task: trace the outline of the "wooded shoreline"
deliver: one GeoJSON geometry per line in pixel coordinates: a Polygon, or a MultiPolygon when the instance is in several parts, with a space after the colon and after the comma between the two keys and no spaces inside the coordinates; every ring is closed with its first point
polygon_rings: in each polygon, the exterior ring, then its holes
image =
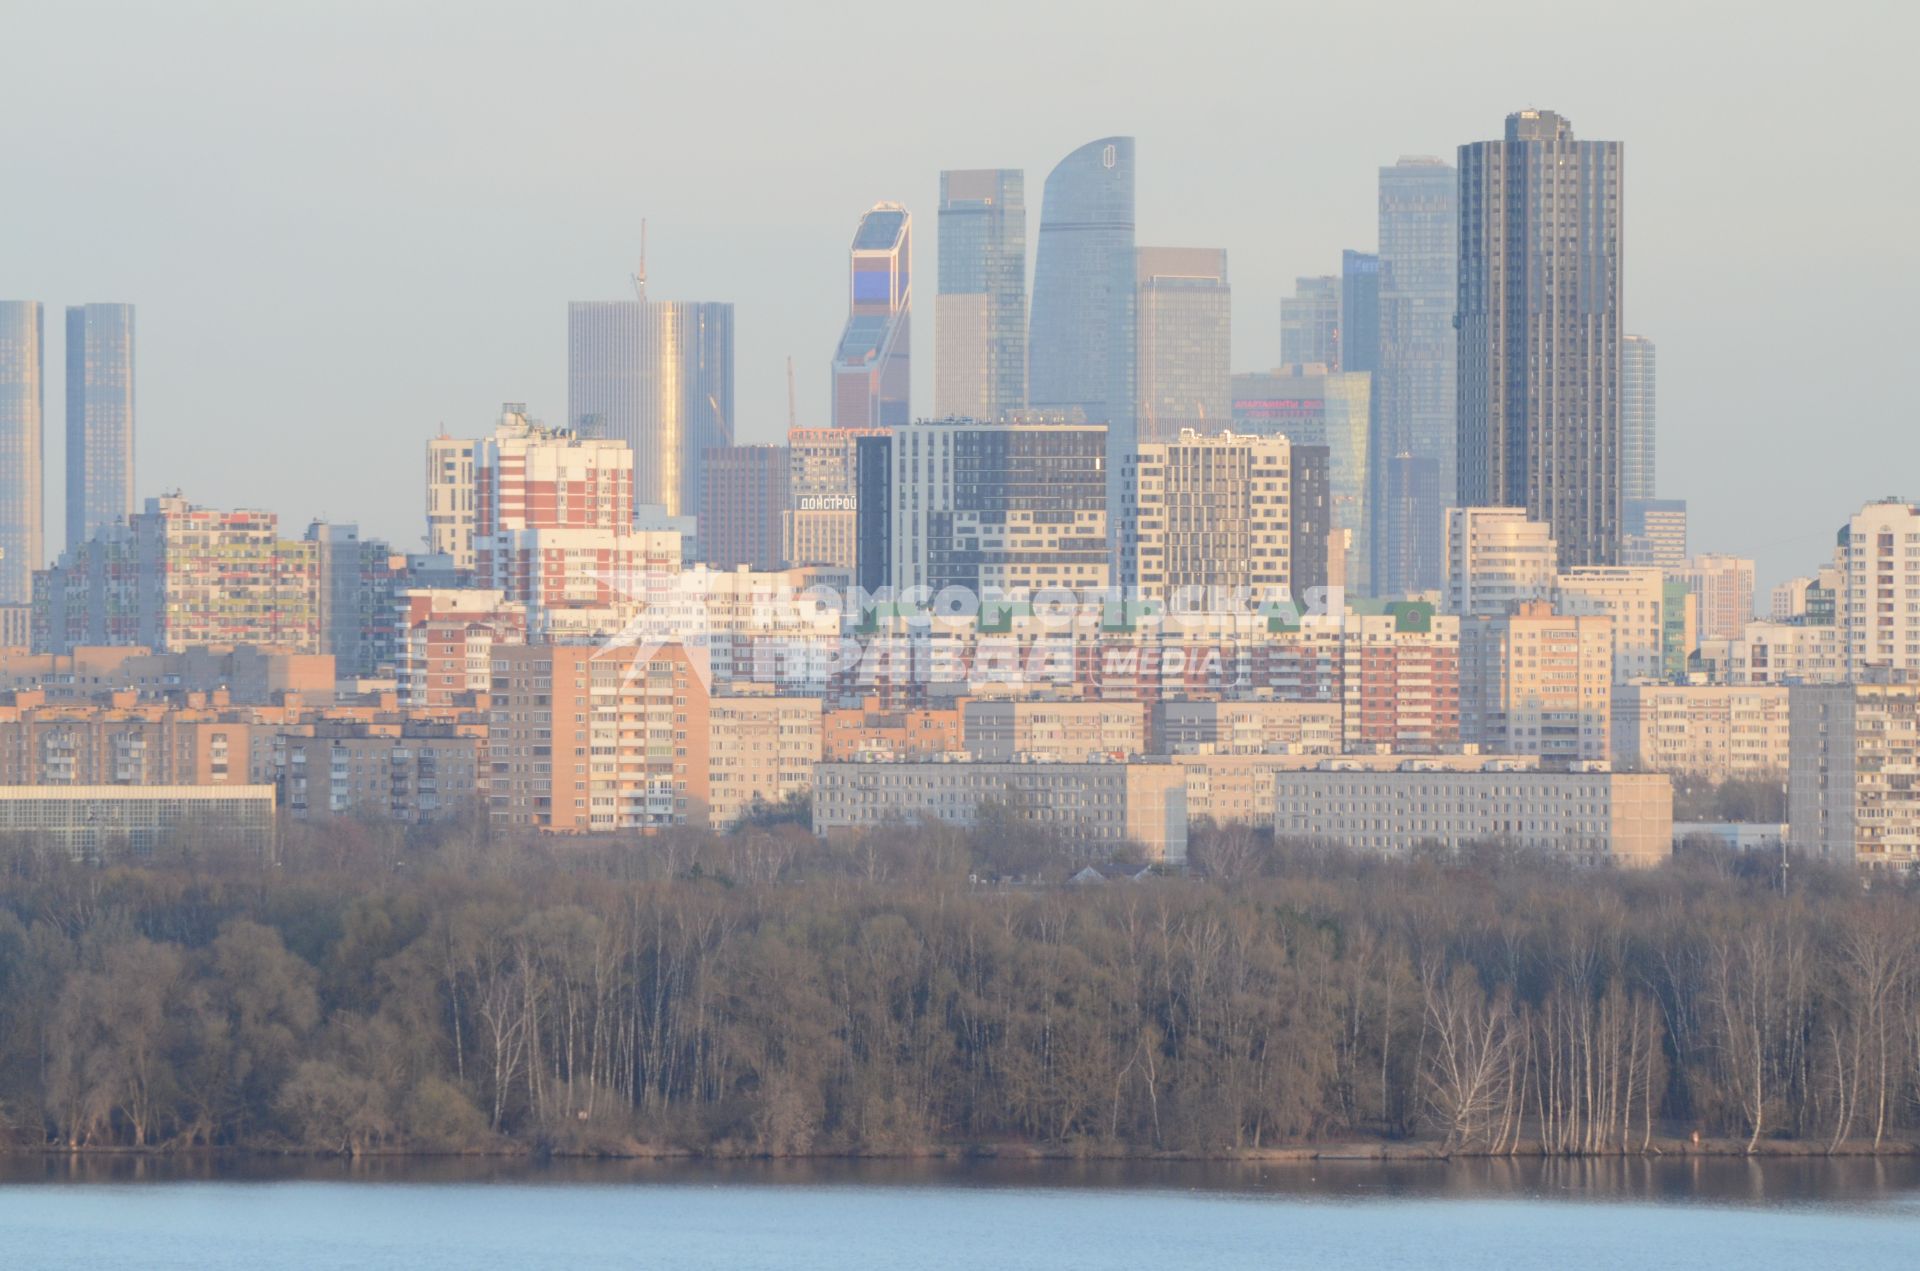
{"type": "Polygon", "coordinates": [[[1908,880],[1696,849],[1655,871],[1592,872],[1495,849],[1390,861],[1272,840],[1242,825],[1197,830],[1192,874],[1062,886],[1090,861],[1010,819],[969,832],[925,824],[824,843],[793,823],[612,841],[503,840],[472,829],[416,839],[353,821],[294,829],[274,862],[181,850],[136,864],[80,865],[18,843],[0,845],[0,1150],[58,1154],[247,1151],[376,1158],[791,1160],[979,1159],[1264,1161],[1910,1154],[1920,1129],[1920,891],[1908,880]]]}

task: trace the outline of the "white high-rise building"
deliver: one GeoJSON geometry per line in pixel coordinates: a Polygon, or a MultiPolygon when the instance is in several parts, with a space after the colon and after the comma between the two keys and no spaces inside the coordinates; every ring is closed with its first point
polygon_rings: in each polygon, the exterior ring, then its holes
{"type": "Polygon", "coordinates": [[[1846,585],[1842,616],[1845,631],[1849,677],[1858,680],[1873,668],[1890,668],[1905,671],[1920,669],[1920,509],[1906,502],[1890,500],[1867,505],[1850,520],[1846,536],[1845,557],[1846,585]]]}
{"type": "Polygon", "coordinates": [[[1755,565],[1752,559],[1720,554],[1707,553],[1694,556],[1683,569],[1673,573],[1697,599],[1697,634],[1700,640],[1720,639],[1738,640],[1754,617],[1755,565]]]}
{"type": "Polygon", "coordinates": [[[1142,443],[1128,466],[1124,485],[1126,533],[1122,554],[1122,586],[1160,600],[1179,593],[1210,596],[1219,591],[1245,591],[1257,604],[1290,596],[1290,442],[1283,436],[1258,437],[1225,433],[1202,435],[1188,428],[1170,443],[1142,443]]]}
{"type": "Polygon", "coordinates": [[[1558,613],[1581,616],[1602,615],[1612,618],[1614,683],[1619,684],[1661,679],[1664,649],[1664,576],[1659,569],[1610,566],[1576,567],[1559,575],[1555,583],[1555,608],[1558,613]]]}
{"type": "Polygon", "coordinates": [[[1462,617],[1504,617],[1524,602],[1549,599],[1552,593],[1556,571],[1556,548],[1549,525],[1529,519],[1524,508],[1461,507],[1449,509],[1447,525],[1447,600],[1449,612],[1462,617]]]}

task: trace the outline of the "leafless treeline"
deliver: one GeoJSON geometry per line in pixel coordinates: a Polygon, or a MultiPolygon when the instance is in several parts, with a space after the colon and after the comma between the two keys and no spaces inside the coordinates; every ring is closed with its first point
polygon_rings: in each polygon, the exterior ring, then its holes
{"type": "Polygon", "coordinates": [[[788,826],[598,848],[452,843],[405,849],[339,826],[294,844],[280,867],[181,858],[136,869],[78,869],[16,852],[0,885],[0,1116],[17,1142],[86,1146],[287,1143],[336,1150],[671,1146],[734,1152],[885,1151],[1005,1141],[1196,1152],[1365,1137],[1426,1138],[1459,1152],[1634,1153],[1694,1131],[1751,1145],[1784,1136],[1831,1146],[1904,1141],[1920,1119],[1920,895],[1799,868],[1787,895],[1767,863],[1703,857],[1648,874],[1578,874],[1523,859],[1381,862],[1282,850],[1228,830],[1196,844],[1204,877],[1070,887],[982,885],[982,864],[1032,847],[937,829],[891,832],[829,847],[788,826]]]}

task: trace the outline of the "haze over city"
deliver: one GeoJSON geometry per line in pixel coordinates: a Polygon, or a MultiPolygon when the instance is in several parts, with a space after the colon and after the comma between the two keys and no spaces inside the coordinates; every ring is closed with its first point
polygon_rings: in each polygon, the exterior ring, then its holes
{"type": "MultiPolygon", "coordinates": [[[[1496,137],[1508,111],[1537,105],[1625,145],[1624,326],[1659,343],[1661,494],[1688,499],[1695,547],[1757,556],[1763,584],[1823,558],[1835,527],[1867,497],[1900,492],[1920,457],[1905,366],[1906,304],[1920,273],[1908,226],[1920,176],[1889,156],[1881,98],[1914,29],[1907,11],[1845,6],[1817,24],[1783,7],[1614,5],[1606,21],[1527,5],[1483,6],[1469,22],[1442,8],[1227,5],[1182,9],[1110,4],[913,12],[885,22],[797,9],[341,5],[310,13],[232,5],[53,7],[13,12],[1,136],[10,157],[0,239],[10,245],[4,292],[64,304],[117,299],[140,307],[139,496],[177,487],[198,502],[356,521],[400,545],[417,544],[421,442],[441,427],[471,435],[513,399],[551,423],[565,422],[566,302],[627,297],[646,219],[652,295],[736,305],[737,439],[782,440],[791,355],[802,426],[828,419],[827,367],[845,314],[846,244],[861,213],[883,199],[916,213],[923,313],[915,408],[931,404],[931,285],[940,169],[1019,166],[1028,172],[1028,242],[1038,228],[1040,179],[1062,155],[1093,136],[1137,136],[1139,242],[1218,244],[1232,259],[1234,372],[1279,362],[1279,304],[1297,275],[1338,273],[1342,248],[1373,249],[1377,168],[1407,154],[1452,158],[1458,144],[1496,137]],[[1847,17],[1877,18],[1870,39],[1847,17]]],[[[59,400],[62,368],[49,362],[47,398],[59,400]]],[[[60,525],[60,490],[50,482],[48,525],[60,525]]],[[[49,470],[61,463],[59,429],[49,429],[49,470]]]]}

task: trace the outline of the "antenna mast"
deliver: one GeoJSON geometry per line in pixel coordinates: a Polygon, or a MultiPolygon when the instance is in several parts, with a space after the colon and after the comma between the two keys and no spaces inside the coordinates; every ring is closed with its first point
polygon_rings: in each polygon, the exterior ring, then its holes
{"type": "Polygon", "coordinates": [[[789,427],[790,431],[797,428],[797,412],[794,371],[794,360],[791,354],[787,358],[787,378],[789,417],[789,427]]]}
{"type": "Polygon", "coordinates": [[[644,303],[646,299],[646,280],[647,225],[646,218],[641,219],[641,238],[640,253],[637,270],[631,279],[637,299],[644,303]]]}

